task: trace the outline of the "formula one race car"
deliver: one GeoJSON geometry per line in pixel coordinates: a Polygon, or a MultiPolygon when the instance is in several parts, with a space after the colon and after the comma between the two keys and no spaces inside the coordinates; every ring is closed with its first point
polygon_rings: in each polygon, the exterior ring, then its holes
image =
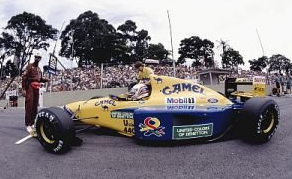
{"type": "MultiPolygon", "coordinates": [[[[53,153],[62,153],[68,151],[72,145],[76,145],[76,135],[75,124],[79,123],[113,130],[123,135],[136,138],[139,141],[177,141],[193,139],[198,139],[206,141],[212,141],[223,137],[233,126],[240,135],[239,136],[248,141],[255,143],[263,143],[269,141],[275,132],[280,118],[279,108],[276,102],[270,98],[266,97],[256,97],[256,94],[236,91],[237,84],[252,84],[251,82],[240,79],[226,79],[225,90],[225,94],[220,93],[206,87],[187,80],[164,76],[154,76],[150,78],[150,90],[141,85],[137,88],[133,87],[131,91],[123,96],[95,97],[91,99],[68,104],[62,107],[53,107],[41,109],[38,113],[35,125],[38,139],[42,146],[47,150],[53,153]]],[[[254,89],[259,91],[263,91],[264,86],[257,85],[254,89]]]]}

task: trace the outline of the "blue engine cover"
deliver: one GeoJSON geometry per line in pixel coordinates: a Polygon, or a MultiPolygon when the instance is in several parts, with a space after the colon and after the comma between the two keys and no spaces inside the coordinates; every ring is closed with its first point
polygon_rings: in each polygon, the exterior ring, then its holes
{"type": "Polygon", "coordinates": [[[217,136],[223,133],[230,125],[234,116],[233,114],[233,110],[231,106],[194,106],[186,105],[184,106],[170,106],[160,107],[142,108],[135,110],[134,115],[135,137],[144,140],[159,140],[161,141],[178,140],[196,138],[210,137],[217,136]]]}

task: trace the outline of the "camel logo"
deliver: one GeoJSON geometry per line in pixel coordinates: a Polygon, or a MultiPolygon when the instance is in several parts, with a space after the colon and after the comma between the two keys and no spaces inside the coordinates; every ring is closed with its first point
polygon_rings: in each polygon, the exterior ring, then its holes
{"type": "Polygon", "coordinates": [[[203,94],[204,90],[205,89],[200,86],[196,84],[188,83],[177,83],[179,84],[174,84],[171,86],[167,86],[162,89],[161,92],[165,95],[178,94],[182,92],[191,92],[196,93],[203,94]]]}
{"type": "Polygon", "coordinates": [[[162,84],[162,80],[163,82],[162,78],[157,77],[159,78],[154,77],[154,81],[155,79],[158,85],[158,83],[162,84]]]}
{"type": "Polygon", "coordinates": [[[140,129],[140,132],[144,132],[144,136],[149,136],[154,135],[158,137],[161,137],[166,134],[165,133],[163,130],[166,128],[162,126],[160,126],[160,122],[159,119],[158,119],[154,117],[148,117],[144,119],[144,124],[140,123],[139,125],[140,129]]]}
{"type": "Polygon", "coordinates": [[[103,101],[99,101],[95,103],[95,106],[100,106],[98,105],[104,106],[111,105],[112,106],[116,106],[115,101],[116,100],[101,100],[103,101]]]}
{"type": "Polygon", "coordinates": [[[106,105],[101,105],[101,106],[103,110],[104,111],[108,111],[108,108],[110,108],[106,105]]]}

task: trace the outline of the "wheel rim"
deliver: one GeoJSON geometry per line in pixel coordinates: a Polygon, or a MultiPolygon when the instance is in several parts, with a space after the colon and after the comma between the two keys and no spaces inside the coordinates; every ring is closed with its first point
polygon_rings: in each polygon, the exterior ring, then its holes
{"type": "Polygon", "coordinates": [[[41,136],[45,141],[46,142],[50,144],[53,144],[55,142],[54,137],[54,132],[52,124],[51,124],[47,122],[42,122],[40,125],[40,134],[41,136]]]}
{"type": "Polygon", "coordinates": [[[265,115],[263,117],[262,125],[263,133],[267,133],[271,131],[274,125],[275,121],[275,112],[274,114],[273,110],[267,110],[265,115]]]}

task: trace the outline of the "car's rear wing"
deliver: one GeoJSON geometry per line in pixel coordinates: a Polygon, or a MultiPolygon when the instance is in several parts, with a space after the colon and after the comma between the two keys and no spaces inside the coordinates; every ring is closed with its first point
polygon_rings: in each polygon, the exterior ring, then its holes
{"type": "Polygon", "coordinates": [[[265,77],[261,76],[256,76],[252,78],[226,78],[225,83],[225,96],[230,99],[236,99],[234,98],[239,97],[242,99],[246,99],[244,100],[251,98],[251,97],[260,96],[262,97],[266,95],[266,81],[265,77]],[[253,85],[253,89],[251,92],[247,92],[239,91],[237,89],[238,85],[253,85]]]}

